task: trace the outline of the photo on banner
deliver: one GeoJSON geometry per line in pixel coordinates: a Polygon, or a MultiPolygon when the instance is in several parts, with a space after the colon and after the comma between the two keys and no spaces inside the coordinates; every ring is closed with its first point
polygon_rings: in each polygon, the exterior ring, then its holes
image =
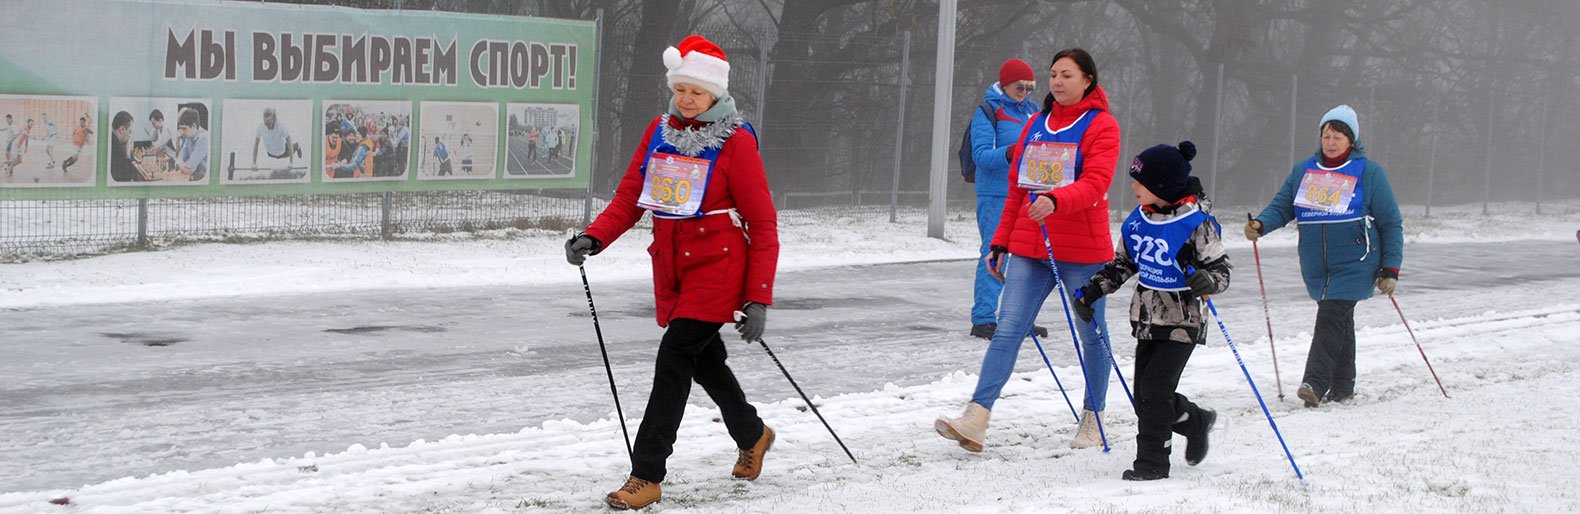
{"type": "Polygon", "coordinates": [[[225,99],[222,104],[220,180],[221,184],[253,184],[308,183],[312,151],[312,100],[225,99]]]}
{"type": "Polygon", "coordinates": [[[141,97],[112,97],[109,102],[110,123],[108,175],[107,183],[112,186],[171,185],[201,186],[209,184],[212,144],[209,123],[210,104],[208,100],[141,97]]]}
{"type": "Polygon", "coordinates": [[[95,187],[97,147],[94,119],[97,112],[97,99],[90,97],[0,95],[0,147],[4,147],[4,174],[0,176],[0,187],[95,187]]]}
{"type": "Polygon", "coordinates": [[[574,175],[576,154],[575,150],[579,135],[579,106],[574,104],[541,104],[514,103],[508,104],[506,178],[564,178],[574,175]]]}
{"type": "Polygon", "coordinates": [[[421,122],[418,150],[418,179],[423,180],[475,179],[496,179],[497,146],[499,125],[499,104],[476,102],[422,102],[420,106],[421,122]]]}
{"type": "Polygon", "coordinates": [[[325,136],[322,169],[324,182],[352,182],[406,179],[411,146],[411,103],[403,101],[324,100],[321,119],[324,124],[325,136]]]}

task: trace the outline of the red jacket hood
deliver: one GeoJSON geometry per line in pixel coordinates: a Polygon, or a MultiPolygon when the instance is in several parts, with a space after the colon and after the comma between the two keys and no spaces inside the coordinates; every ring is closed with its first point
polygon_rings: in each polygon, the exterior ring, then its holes
{"type": "Polygon", "coordinates": [[[1082,114],[1089,110],[1097,110],[1101,112],[1109,112],[1110,106],[1104,89],[1100,86],[1096,86],[1091,93],[1087,95],[1072,106],[1064,106],[1054,101],[1050,115],[1052,126],[1063,126],[1074,121],[1082,114]]]}

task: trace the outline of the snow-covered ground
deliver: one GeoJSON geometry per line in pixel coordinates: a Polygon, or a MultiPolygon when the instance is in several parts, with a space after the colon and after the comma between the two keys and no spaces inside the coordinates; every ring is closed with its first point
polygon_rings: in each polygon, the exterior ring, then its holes
{"type": "MultiPolygon", "coordinates": [[[[767,340],[860,461],[853,465],[757,347],[732,346],[732,363],[765,420],[781,434],[761,479],[748,483],[727,479],[734,451],[705,395],[695,392],[657,512],[1307,511],[1578,511],[1580,494],[1568,484],[1566,465],[1580,458],[1580,433],[1558,394],[1579,378],[1580,280],[1580,204],[1548,205],[1538,217],[1530,205],[1500,205],[1486,218],[1477,206],[1407,210],[1407,255],[1398,298],[1451,398],[1443,398],[1391,304],[1374,298],[1358,308],[1360,385],[1357,401],[1308,411],[1294,397],[1315,310],[1296,277],[1292,230],[1273,233],[1261,244],[1281,373],[1275,380],[1249,244],[1235,234],[1245,209],[1220,208],[1237,268],[1234,285],[1216,303],[1309,486],[1301,486],[1223,337],[1215,334],[1188,367],[1180,391],[1221,413],[1211,456],[1198,468],[1176,459],[1171,480],[1140,484],[1119,481],[1134,452],[1134,417],[1118,384],[1110,387],[1107,431],[1114,450],[1069,450],[1072,415],[1030,344],[993,418],[986,452],[972,455],[931,433],[933,417],[957,414],[975,381],[983,344],[964,335],[976,230],[968,216],[950,220],[947,241],[925,239],[921,213],[910,212],[896,225],[878,217],[795,219],[784,224],[779,304],[772,309],[767,340]]],[[[0,512],[511,512],[596,510],[629,469],[586,314],[579,275],[562,261],[562,234],[503,231],[431,242],[301,242],[192,246],[79,260],[0,264],[0,512]]],[[[587,264],[630,428],[640,419],[653,349],[645,234],[633,233],[587,264]]],[[[1056,334],[1044,343],[1074,401],[1082,384],[1056,302],[1043,313],[1056,334]]],[[[1111,302],[1110,321],[1127,379],[1133,345],[1123,328],[1124,302],[1111,302]]]]}

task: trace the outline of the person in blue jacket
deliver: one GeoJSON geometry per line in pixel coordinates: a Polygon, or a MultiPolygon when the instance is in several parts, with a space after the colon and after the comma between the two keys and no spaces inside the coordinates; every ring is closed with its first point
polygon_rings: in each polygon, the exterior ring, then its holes
{"type": "MultiPolygon", "coordinates": [[[[977,201],[976,214],[981,241],[975,274],[970,336],[991,340],[996,328],[998,305],[1003,286],[1002,282],[991,276],[983,259],[989,252],[990,242],[998,226],[1008,192],[1009,149],[1016,144],[1028,120],[1040,111],[1040,106],[1029,97],[1036,88],[1035,74],[1027,61],[1012,57],[1002,64],[999,73],[999,81],[989,86],[983,96],[983,108],[976,109],[969,128],[973,161],[976,165],[974,182],[977,201]]],[[[1046,337],[1048,332],[1042,327],[1033,327],[1039,336],[1046,337]]]]}
{"type": "Polygon", "coordinates": [[[1403,255],[1403,230],[1400,209],[1384,169],[1366,156],[1356,112],[1345,104],[1328,111],[1320,120],[1321,148],[1311,157],[1297,164],[1267,207],[1244,227],[1245,236],[1252,241],[1295,220],[1299,231],[1298,253],[1303,277],[1310,296],[1319,303],[1316,322],[1302,382],[1296,394],[1309,409],[1327,401],[1343,402],[1355,395],[1356,353],[1354,306],[1372,295],[1372,288],[1391,297],[1396,286],[1403,255]]]}

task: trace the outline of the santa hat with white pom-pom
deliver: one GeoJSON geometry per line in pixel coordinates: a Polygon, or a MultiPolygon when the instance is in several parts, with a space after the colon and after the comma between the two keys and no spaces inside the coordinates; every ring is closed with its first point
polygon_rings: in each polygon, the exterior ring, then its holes
{"type": "Polygon", "coordinates": [[[662,55],[667,71],[666,76],[668,84],[672,86],[677,83],[690,83],[701,87],[717,97],[725,96],[728,89],[729,64],[723,51],[720,47],[699,35],[690,35],[681,41],[677,47],[668,47],[662,55]]]}

